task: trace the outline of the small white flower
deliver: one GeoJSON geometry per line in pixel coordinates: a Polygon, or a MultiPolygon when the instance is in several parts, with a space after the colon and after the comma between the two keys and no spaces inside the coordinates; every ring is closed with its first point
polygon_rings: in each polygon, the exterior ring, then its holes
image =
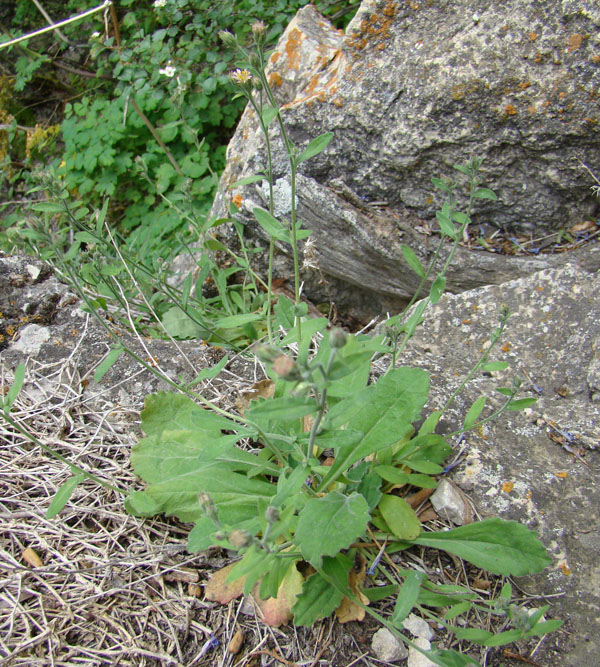
{"type": "Polygon", "coordinates": [[[251,74],[248,70],[244,69],[237,69],[230,73],[230,77],[233,81],[239,85],[243,85],[249,83],[252,78],[251,74]]]}
{"type": "Polygon", "coordinates": [[[161,8],[167,5],[167,0],[154,0],[154,2],[153,4],[155,8],[161,8]]]}
{"type": "Polygon", "coordinates": [[[159,73],[171,78],[175,75],[176,71],[176,68],[170,65],[169,65],[162,69],[159,69],[159,73]]]}
{"type": "Polygon", "coordinates": [[[98,31],[94,31],[96,32],[93,32],[90,38],[93,39],[98,39],[100,37],[100,33],[98,31]]]}

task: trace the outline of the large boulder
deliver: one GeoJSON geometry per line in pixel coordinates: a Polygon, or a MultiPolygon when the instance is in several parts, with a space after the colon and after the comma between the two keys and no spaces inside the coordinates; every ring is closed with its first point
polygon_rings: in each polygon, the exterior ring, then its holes
{"type": "MultiPolygon", "coordinates": [[[[453,0],[440,3],[405,3],[365,0],[344,34],[334,29],[310,4],[299,12],[278,42],[267,69],[291,138],[301,147],[322,132],[333,131],[335,137],[323,154],[301,165],[298,190],[299,216],[314,235],[319,273],[304,272],[307,293],[317,300],[332,300],[364,310],[392,309],[413,293],[416,280],[403,265],[400,243],[408,243],[425,261],[436,241],[426,235],[440,200],[432,197],[431,177],[452,175],[452,166],[474,154],[484,157],[483,180],[500,196],[497,202],[481,202],[474,211],[471,237],[488,236],[494,232],[531,234],[533,239],[598,216],[598,205],[589,188],[595,181],[579,160],[596,168],[600,161],[600,94],[600,11],[594,2],[505,2],[453,0]]],[[[233,200],[241,207],[236,217],[248,225],[250,235],[262,236],[253,224],[252,207],[266,205],[265,188],[257,184],[235,189],[231,185],[265,165],[265,145],[252,109],[247,109],[229,146],[228,161],[211,214],[226,217],[233,200]]],[[[502,281],[563,263],[563,258],[550,255],[513,257],[461,249],[448,280],[449,290],[456,291],[502,281]]],[[[279,213],[284,219],[289,207],[289,169],[276,124],[272,123],[279,213]]],[[[283,245],[275,267],[280,276],[291,275],[283,245]]]]}
{"type": "Polygon", "coordinates": [[[503,372],[477,373],[457,398],[440,423],[440,431],[451,433],[460,428],[469,407],[481,395],[489,396],[482,419],[500,407],[505,398],[495,388],[511,386],[512,379],[519,375],[523,380],[521,396],[537,397],[537,403],[524,412],[509,412],[466,434],[465,440],[455,442],[459,464],[450,474],[461,489],[466,491],[482,514],[518,520],[537,532],[553,557],[553,565],[539,576],[519,579],[518,584],[528,595],[539,596],[538,607],[547,602],[552,605],[551,615],[565,620],[565,628],[546,638],[533,660],[548,666],[575,667],[596,662],[600,651],[600,570],[597,558],[600,551],[599,507],[600,495],[600,274],[587,272],[570,263],[563,268],[541,271],[527,278],[442,297],[435,307],[428,308],[417,336],[408,345],[400,363],[421,366],[432,375],[428,409],[441,409],[488,345],[490,333],[498,326],[500,305],[505,304],[512,314],[497,348],[492,351],[489,359],[509,361],[511,368],[503,372]]]}

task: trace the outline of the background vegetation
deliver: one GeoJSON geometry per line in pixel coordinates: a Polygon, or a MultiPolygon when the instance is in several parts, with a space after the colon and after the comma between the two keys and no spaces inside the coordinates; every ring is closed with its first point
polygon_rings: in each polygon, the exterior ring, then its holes
{"type": "MultiPolygon", "coordinates": [[[[247,100],[235,96],[228,75],[236,55],[222,47],[217,32],[228,29],[246,42],[254,20],[263,20],[269,27],[267,41],[273,43],[305,0],[161,0],[140,2],[116,0],[114,22],[110,11],[101,12],[61,29],[36,37],[0,53],[0,245],[5,251],[23,246],[22,230],[29,189],[38,183],[38,170],[52,167],[71,196],[93,209],[101,206],[104,197],[110,197],[108,219],[136,254],[167,260],[194,236],[193,221],[199,222],[209,210],[225,157],[225,149],[247,100]]],[[[46,26],[49,22],[41,10],[56,22],[101,4],[93,0],[45,1],[38,7],[28,0],[18,0],[0,7],[1,42],[46,26]]],[[[347,24],[359,4],[358,0],[317,0],[316,7],[342,28],[347,24]]]]}

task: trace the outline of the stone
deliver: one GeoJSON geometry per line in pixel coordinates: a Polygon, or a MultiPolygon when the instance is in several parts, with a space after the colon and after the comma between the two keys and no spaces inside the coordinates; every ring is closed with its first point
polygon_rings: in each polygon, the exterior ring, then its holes
{"type": "Polygon", "coordinates": [[[405,645],[393,634],[386,628],[381,628],[373,635],[371,647],[378,660],[386,663],[397,662],[405,659],[408,655],[408,651],[405,645]]]}
{"type": "MultiPolygon", "coordinates": [[[[452,165],[464,163],[472,153],[484,157],[482,180],[500,196],[497,202],[480,200],[472,213],[472,234],[486,236],[496,230],[533,235],[532,239],[598,216],[598,202],[589,188],[595,181],[578,160],[593,166],[599,164],[600,72],[597,51],[600,38],[598,10],[593,3],[555,2],[548,0],[536,3],[453,0],[443,3],[403,3],[379,0],[365,0],[344,34],[336,30],[309,4],[300,11],[283,34],[270,60],[267,71],[288,131],[300,149],[318,135],[331,130],[335,136],[324,152],[301,165],[298,181],[298,213],[306,228],[312,229],[318,271],[303,271],[305,293],[315,301],[331,301],[367,314],[396,309],[411,297],[420,279],[404,263],[400,248],[406,242],[426,264],[436,243],[427,234],[441,200],[432,196],[431,177],[452,176],[452,165]]],[[[247,109],[229,146],[226,165],[212,211],[214,218],[228,217],[232,198],[241,206],[235,217],[245,224],[250,239],[266,247],[265,235],[253,220],[252,208],[267,205],[264,189],[259,183],[232,189],[233,183],[258,171],[265,163],[265,147],[254,112],[247,109]]],[[[456,292],[487,284],[497,284],[565,263],[564,255],[512,256],[460,248],[447,278],[449,291],[456,292]]],[[[272,122],[275,178],[280,192],[289,189],[289,168],[276,125],[272,122]]],[[[288,279],[292,274],[288,247],[278,242],[275,274],[288,279]]],[[[581,261],[600,267],[598,248],[580,250],[581,261]]],[[[267,252],[257,257],[257,266],[264,272],[267,252]]]]}
{"type": "Polygon", "coordinates": [[[430,625],[422,618],[412,613],[403,621],[403,627],[411,633],[415,637],[422,637],[430,641],[434,638],[435,634],[430,625]]]}
{"type": "Polygon", "coordinates": [[[436,490],[430,499],[432,505],[440,517],[451,521],[457,525],[463,525],[466,521],[469,512],[464,499],[460,491],[447,479],[442,478],[439,482],[436,490]]]}
{"type": "MultiPolygon", "coordinates": [[[[424,655],[415,648],[411,646],[408,652],[407,667],[433,667],[437,664],[428,659],[428,657],[424,655]]],[[[431,644],[429,640],[424,637],[417,637],[413,643],[422,649],[427,650],[431,650],[431,644]]]]}
{"type": "Polygon", "coordinates": [[[537,397],[537,403],[525,411],[509,412],[467,433],[459,448],[468,445],[465,461],[450,473],[453,481],[467,493],[483,516],[498,516],[519,521],[536,532],[549,551],[553,564],[541,574],[517,579],[520,587],[533,596],[556,596],[540,600],[537,606],[550,603],[549,618],[563,618],[566,626],[545,638],[535,656],[540,664],[570,667],[594,663],[599,652],[600,620],[600,569],[598,562],[600,543],[598,512],[600,505],[600,404],[594,400],[597,342],[600,338],[600,273],[585,271],[573,263],[560,269],[544,270],[529,277],[443,297],[424,313],[424,322],[406,348],[401,362],[419,366],[431,374],[431,389],[426,410],[441,408],[487,347],[490,333],[499,325],[499,307],[504,303],[512,314],[498,344],[490,354],[490,360],[509,361],[509,370],[475,374],[444,416],[437,431],[448,434],[460,428],[469,406],[481,395],[488,396],[482,418],[501,406],[504,397],[495,388],[509,386],[518,374],[523,382],[519,397],[537,397]]]}

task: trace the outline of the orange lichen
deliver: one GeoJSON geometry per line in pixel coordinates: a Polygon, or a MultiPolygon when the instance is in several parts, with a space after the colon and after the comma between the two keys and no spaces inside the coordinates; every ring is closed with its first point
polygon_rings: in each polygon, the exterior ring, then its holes
{"type": "Polygon", "coordinates": [[[561,563],[560,568],[561,571],[564,576],[569,576],[572,572],[571,568],[569,568],[566,562],[562,562],[564,563],[561,563]]]}
{"type": "Polygon", "coordinates": [[[527,107],[527,111],[531,114],[533,114],[537,113],[537,109],[535,105],[531,105],[527,107]]]}
{"type": "Polygon", "coordinates": [[[502,485],[502,491],[506,493],[510,493],[514,488],[514,483],[512,482],[504,482],[502,485]]]}
{"type": "Polygon", "coordinates": [[[528,35],[528,39],[533,42],[534,41],[537,39],[538,35],[537,33],[533,32],[529,32],[528,35]]]}
{"type": "Polygon", "coordinates": [[[268,77],[269,85],[278,87],[282,85],[282,79],[281,75],[277,72],[271,72],[268,77]]]}
{"type": "Polygon", "coordinates": [[[294,27],[290,32],[285,48],[285,52],[288,60],[287,64],[289,69],[296,70],[300,63],[300,47],[304,37],[300,30],[294,27]]]}
{"type": "Polygon", "coordinates": [[[583,41],[583,37],[580,33],[576,33],[572,35],[568,38],[567,48],[568,52],[576,51],[581,45],[583,41]]]}
{"type": "Polygon", "coordinates": [[[467,87],[465,83],[460,83],[453,86],[452,91],[452,98],[457,101],[465,97],[467,87]]]}
{"type": "Polygon", "coordinates": [[[236,207],[236,208],[240,209],[243,201],[241,194],[237,194],[232,198],[232,202],[236,207]]]}
{"type": "Polygon", "coordinates": [[[278,61],[281,56],[281,52],[277,51],[275,51],[270,57],[269,59],[270,63],[274,64],[278,61]]]}
{"type": "Polygon", "coordinates": [[[511,104],[509,104],[505,106],[505,111],[506,115],[513,116],[517,114],[516,108],[511,104]]]}
{"type": "Polygon", "coordinates": [[[600,63],[600,55],[596,54],[592,56],[592,62],[596,63],[600,63]]]}
{"type": "Polygon", "coordinates": [[[506,353],[510,351],[511,347],[511,346],[510,342],[506,342],[501,348],[502,351],[506,353]]]}
{"type": "Polygon", "coordinates": [[[531,84],[531,83],[527,81],[526,82],[522,82],[519,86],[521,90],[525,90],[532,85],[531,84]]]}
{"type": "Polygon", "coordinates": [[[556,473],[555,474],[556,477],[564,479],[565,478],[568,476],[567,472],[563,471],[556,473]]]}
{"type": "Polygon", "coordinates": [[[398,2],[388,1],[381,13],[388,18],[392,18],[396,15],[398,7],[398,2]]]}
{"type": "Polygon", "coordinates": [[[339,97],[336,98],[332,100],[332,102],[336,107],[341,108],[343,105],[343,99],[339,97]]]}
{"type": "Polygon", "coordinates": [[[385,43],[381,43],[376,46],[376,48],[379,52],[380,51],[384,50],[386,48],[386,44],[385,43]]]}

